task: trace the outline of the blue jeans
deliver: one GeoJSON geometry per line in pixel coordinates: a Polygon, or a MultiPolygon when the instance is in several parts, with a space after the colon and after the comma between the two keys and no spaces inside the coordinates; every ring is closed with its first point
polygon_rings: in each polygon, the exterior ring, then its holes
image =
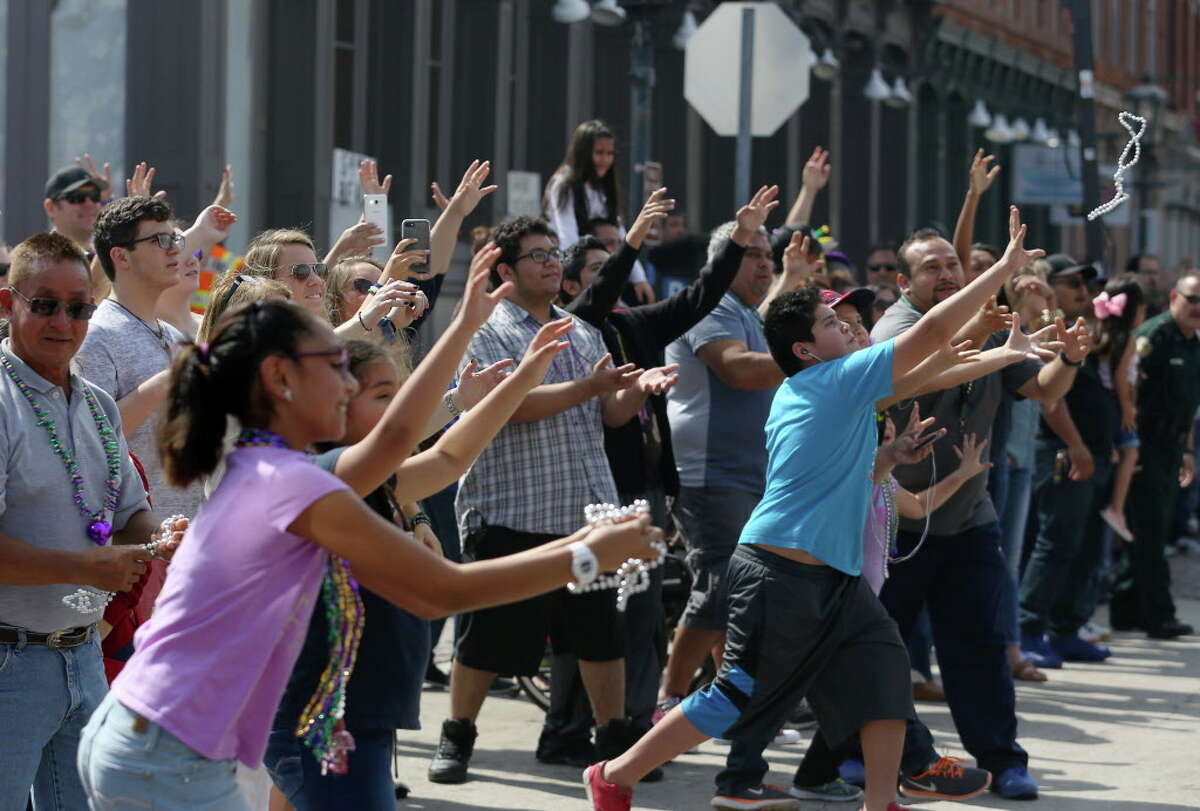
{"type": "Polygon", "coordinates": [[[55,649],[39,645],[0,645],[0,811],[25,811],[32,791],[34,809],[72,811],[86,807],[86,800],[75,765],[81,731],[107,691],[99,640],[94,634],[89,642],[70,648],[55,649]]]}
{"type": "Polygon", "coordinates": [[[1055,482],[1053,458],[1062,445],[1038,442],[1038,480],[1036,484],[1036,505],[1039,523],[1037,539],[1021,582],[1019,616],[1022,633],[1036,636],[1047,632],[1065,636],[1075,635],[1080,627],[1090,619],[1103,549],[1104,524],[1098,513],[1109,501],[1112,466],[1108,458],[1098,453],[1094,454],[1094,474],[1085,481],[1074,481],[1064,474],[1055,482]]]}
{"type": "Polygon", "coordinates": [[[1006,560],[1011,577],[1002,600],[1000,629],[1009,643],[1019,643],[1020,633],[1018,618],[1019,565],[1031,500],[1032,488],[1032,469],[1006,466],[1003,475],[1008,479],[1004,489],[1006,495],[1003,509],[997,506],[1000,516],[1001,550],[1006,560]]]}
{"type": "Polygon", "coordinates": [[[153,808],[157,811],[184,811],[192,808],[210,811],[251,811],[237,787],[234,760],[214,760],[204,757],[158,725],[140,718],[108,694],[85,728],[79,746],[78,762],[79,774],[92,811],[153,808]]]}
{"type": "Polygon", "coordinates": [[[341,775],[321,774],[321,767],[309,748],[303,744],[292,729],[274,729],[271,733],[264,762],[273,782],[297,811],[394,811],[396,804],[391,768],[391,756],[394,730],[354,731],[355,749],[348,755],[348,773],[341,775]]]}
{"type": "MultiPolygon", "coordinates": [[[[1017,725],[1013,679],[1007,659],[1003,635],[998,631],[1004,579],[1010,576],[1000,550],[999,526],[992,522],[949,536],[930,535],[915,558],[893,567],[879,597],[907,639],[923,604],[928,606],[943,683],[955,725],[965,747],[981,767],[996,774],[1012,766],[1025,766],[1028,756],[1016,741],[1017,725]]],[[[900,554],[910,554],[921,536],[917,533],[900,532],[897,542],[900,554]]]]}

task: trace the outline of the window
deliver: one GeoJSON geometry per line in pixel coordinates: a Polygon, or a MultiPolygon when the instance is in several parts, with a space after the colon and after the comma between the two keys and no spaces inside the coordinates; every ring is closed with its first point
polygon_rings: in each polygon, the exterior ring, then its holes
{"type": "Polygon", "coordinates": [[[366,128],[366,99],[367,73],[366,69],[368,0],[336,0],[333,49],[334,47],[334,99],[333,142],[335,147],[356,151],[364,151],[366,128]]]}

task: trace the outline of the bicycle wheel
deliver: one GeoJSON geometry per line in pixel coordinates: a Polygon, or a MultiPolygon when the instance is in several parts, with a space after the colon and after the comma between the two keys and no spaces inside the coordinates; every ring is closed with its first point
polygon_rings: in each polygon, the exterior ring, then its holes
{"type": "Polygon", "coordinates": [[[550,648],[548,644],[539,668],[538,673],[532,676],[518,676],[516,680],[520,688],[530,700],[544,712],[548,711],[550,704],[551,674],[550,648]]]}

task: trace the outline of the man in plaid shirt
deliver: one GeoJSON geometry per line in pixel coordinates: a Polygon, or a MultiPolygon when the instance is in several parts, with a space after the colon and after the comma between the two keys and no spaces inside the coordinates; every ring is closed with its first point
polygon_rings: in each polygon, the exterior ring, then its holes
{"type": "MultiPolygon", "coordinates": [[[[483,560],[520,552],[575,531],[581,525],[586,504],[617,501],[617,493],[604,450],[603,425],[622,425],[635,416],[650,394],[665,391],[675,379],[663,368],[641,370],[630,364],[614,368],[599,331],[577,318],[566,338],[570,346],[558,354],[544,384],[532,391],[507,425],[464,475],[455,501],[465,560],[483,560]]],[[[428,773],[432,782],[463,783],[476,736],[475,720],[496,674],[533,675],[541,663],[548,635],[575,651],[597,724],[597,747],[602,758],[624,750],[631,743],[629,725],[625,718],[623,635],[611,590],[572,596],[565,588],[534,599],[462,615],[451,684],[451,717],[443,722],[441,741],[428,773]]],[[[504,359],[519,360],[540,326],[550,320],[572,317],[552,304],[561,286],[562,268],[551,228],[541,219],[520,217],[497,226],[492,239],[503,252],[494,271],[494,284],[512,283],[512,290],[471,342],[466,356],[483,367],[504,359]]]]}

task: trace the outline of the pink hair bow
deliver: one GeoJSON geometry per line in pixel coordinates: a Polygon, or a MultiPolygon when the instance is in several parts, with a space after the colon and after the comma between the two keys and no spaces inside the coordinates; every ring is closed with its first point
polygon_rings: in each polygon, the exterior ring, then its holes
{"type": "Polygon", "coordinates": [[[1120,293],[1110,298],[1106,292],[1101,292],[1093,301],[1093,308],[1096,317],[1102,320],[1110,316],[1120,317],[1123,313],[1127,302],[1127,294],[1120,293]]]}

